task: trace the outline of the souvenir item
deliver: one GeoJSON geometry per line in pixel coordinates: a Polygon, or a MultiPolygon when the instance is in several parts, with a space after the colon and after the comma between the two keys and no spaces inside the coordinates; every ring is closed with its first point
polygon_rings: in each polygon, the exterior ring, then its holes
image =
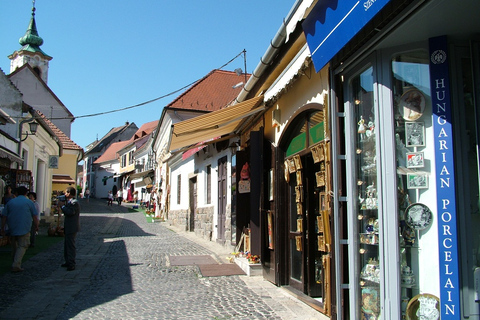
{"type": "Polygon", "coordinates": [[[313,156],[314,163],[316,163],[320,162],[320,148],[317,146],[315,146],[311,148],[312,158],[313,156]]]}
{"type": "Polygon", "coordinates": [[[433,217],[431,210],[425,205],[421,203],[414,203],[407,207],[405,214],[405,221],[407,225],[416,230],[422,230],[426,228],[431,224],[433,217]]]}
{"type": "Polygon", "coordinates": [[[425,126],[423,122],[405,122],[405,127],[406,147],[425,146],[425,126]]]}
{"type": "Polygon", "coordinates": [[[401,226],[403,242],[403,245],[410,246],[414,245],[416,236],[416,231],[405,223],[405,221],[402,221],[401,226]]]}
{"type": "Polygon", "coordinates": [[[301,159],[299,155],[295,155],[293,158],[296,170],[298,170],[302,169],[302,164],[301,159]]]}
{"type": "Polygon", "coordinates": [[[422,173],[417,173],[419,174],[407,174],[407,189],[424,189],[428,188],[428,177],[426,174],[422,173]]]}
{"type": "Polygon", "coordinates": [[[423,168],[424,166],[424,153],[422,152],[412,152],[406,154],[407,162],[406,161],[407,167],[408,168],[423,168]]]}
{"type": "Polygon", "coordinates": [[[410,267],[405,265],[406,266],[402,266],[402,268],[401,283],[405,285],[414,285],[415,283],[415,277],[410,267]]]}
{"type": "Polygon", "coordinates": [[[284,165],[284,174],[285,180],[288,184],[290,180],[290,172],[288,166],[288,162],[289,161],[285,160],[284,165]]]}
{"type": "Polygon", "coordinates": [[[416,319],[429,320],[436,320],[440,319],[439,298],[431,294],[423,293],[425,294],[420,294],[412,298],[408,304],[406,312],[407,316],[407,319],[416,319]]]}
{"type": "Polygon", "coordinates": [[[295,163],[293,159],[294,158],[289,158],[291,159],[287,159],[289,172],[292,173],[296,171],[295,163]]]}
{"type": "Polygon", "coordinates": [[[297,236],[295,237],[296,243],[296,250],[298,251],[302,251],[302,236],[297,236]]]}
{"type": "Polygon", "coordinates": [[[380,319],[378,318],[380,311],[380,304],[379,289],[376,287],[362,287],[362,311],[364,314],[364,319],[380,319]]]}
{"type": "Polygon", "coordinates": [[[303,219],[297,219],[297,232],[303,232],[303,219]]]}
{"type": "Polygon", "coordinates": [[[303,190],[302,186],[297,186],[295,187],[296,197],[296,202],[298,202],[296,203],[303,202],[303,190]]]}
{"type": "Polygon", "coordinates": [[[380,281],[380,268],[378,263],[379,262],[373,259],[370,259],[370,261],[363,268],[360,275],[363,280],[367,280],[372,282],[379,283],[380,281]]]}
{"type": "Polygon", "coordinates": [[[241,170],[240,176],[242,180],[249,180],[250,178],[250,169],[247,161],[243,166],[241,170]]]}
{"type": "Polygon", "coordinates": [[[296,174],[296,181],[297,185],[300,185],[298,186],[302,185],[302,173],[301,171],[297,171],[296,174]]]}
{"type": "Polygon", "coordinates": [[[419,119],[422,115],[425,109],[425,98],[423,94],[418,90],[414,89],[415,90],[410,90],[404,93],[401,97],[398,106],[398,110],[401,115],[405,120],[410,121],[414,121],[419,119]]]}
{"type": "Polygon", "coordinates": [[[361,141],[365,140],[365,136],[366,128],[365,121],[362,115],[361,114],[360,119],[357,124],[358,124],[358,129],[357,131],[360,135],[360,141],[361,141]]]}
{"type": "Polygon", "coordinates": [[[360,243],[373,245],[378,244],[378,234],[374,233],[360,233],[360,243]]]}
{"type": "Polygon", "coordinates": [[[297,215],[302,215],[303,209],[302,211],[303,207],[302,209],[302,203],[298,202],[296,203],[297,209],[297,215]]]}
{"type": "Polygon", "coordinates": [[[324,225],[323,220],[323,216],[320,214],[321,215],[317,216],[317,228],[318,232],[323,232],[324,228],[323,223],[324,225]]]}
{"type": "Polygon", "coordinates": [[[317,237],[318,247],[318,251],[326,251],[324,236],[322,235],[318,235],[317,237]]]}
{"type": "Polygon", "coordinates": [[[316,175],[316,181],[317,187],[321,187],[325,186],[325,173],[324,171],[320,171],[315,173],[316,175]]]}

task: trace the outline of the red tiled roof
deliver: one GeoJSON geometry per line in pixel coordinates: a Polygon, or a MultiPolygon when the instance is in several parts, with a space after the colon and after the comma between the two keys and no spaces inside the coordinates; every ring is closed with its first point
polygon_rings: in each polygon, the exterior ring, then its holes
{"type": "Polygon", "coordinates": [[[134,135],[134,140],[138,139],[151,133],[155,130],[158,124],[159,120],[155,120],[144,124],[140,127],[134,135]]]}
{"type": "MultiPolygon", "coordinates": [[[[245,83],[245,74],[238,75],[234,72],[221,70],[213,70],[203,78],[190,87],[187,91],[182,94],[165,107],[168,108],[177,109],[185,109],[203,111],[215,111],[223,108],[231,104],[236,97],[237,97],[245,83]],[[244,83],[236,88],[232,88],[240,83],[244,83]]],[[[247,75],[247,81],[250,76],[251,75],[247,75]]]]}
{"type": "Polygon", "coordinates": [[[83,149],[68,137],[41,112],[37,110],[34,110],[37,115],[47,124],[60,141],[64,149],[77,150],[82,150],[83,152],[83,149]]]}
{"type": "Polygon", "coordinates": [[[95,164],[99,164],[105,162],[111,161],[117,159],[117,152],[123,148],[123,147],[132,142],[132,138],[128,140],[112,143],[105,151],[94,163],[95,164]]]}

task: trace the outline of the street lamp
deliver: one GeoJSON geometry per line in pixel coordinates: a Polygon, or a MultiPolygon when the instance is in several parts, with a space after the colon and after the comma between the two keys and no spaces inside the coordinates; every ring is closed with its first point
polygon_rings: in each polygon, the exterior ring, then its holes
{"type": "MultiPolygon", "coordinates": [[[[31,135],[35,135],[37,131],[38,123],[34,121],[30,122],[29,123],[30,133],[31,135]]],[[[24,134],[23,132],[22,135],[25,134],[25,138],[24,138],[19,141],[24,141],[28,138],[29,134],[29,133],[27,130],[24,134]]]]}

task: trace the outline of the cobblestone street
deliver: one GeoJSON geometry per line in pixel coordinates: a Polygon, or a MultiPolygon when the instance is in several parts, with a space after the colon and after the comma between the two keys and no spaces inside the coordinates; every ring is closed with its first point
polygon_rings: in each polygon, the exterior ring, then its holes
{"type": "Polygon", "coordinates": [[[179,266],[170,265],[169,256],[186,256],[209,255],[220,263],[227,263],[228,251],[215,243],[200,239],[185,232],[177,232],[165,223],[147,223],[142,212],[130,212],[126,206],[106,206],[106,201],[91,199],[88,205],[82,198],[81,231],[77,237],[77,269],[69,272],[59,266],[63,261],[63,241],[23,263],[25,271],[18,274],[9,273],[0,277],[0,319],[322,319],[320,314],[281,289],[257,276],[236,275],[232,276],[203,277],[197,265],[179,266]]]}

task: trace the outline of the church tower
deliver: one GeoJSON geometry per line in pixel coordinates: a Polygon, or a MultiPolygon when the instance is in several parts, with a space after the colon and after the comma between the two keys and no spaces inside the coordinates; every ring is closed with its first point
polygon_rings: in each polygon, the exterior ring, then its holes
{"type": "Polygon", "coordinates": [[[11,60],[10,67],[10,73],[14,72],[17,69],[28,63],[44,82],[48,84],[48,74],[49,62],[52,58],[40,49],[40,47],[43,43],[43,39],[38,34],[35,21],[35,0],[33,0],[32,15],[28,28],[24,36],[19,39],[19,42],[22,47],[7,57],[11,60]]]}

